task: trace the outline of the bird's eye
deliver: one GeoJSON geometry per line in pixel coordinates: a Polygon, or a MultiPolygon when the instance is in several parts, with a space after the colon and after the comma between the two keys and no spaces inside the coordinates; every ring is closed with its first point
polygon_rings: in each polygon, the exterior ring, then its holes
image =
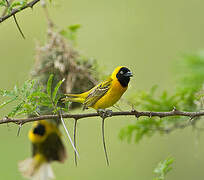
{"type": "Polygon", "coordinates": [[[123,74],[125,72],[121,71],[120,70],[120,74],[123,74]]]}

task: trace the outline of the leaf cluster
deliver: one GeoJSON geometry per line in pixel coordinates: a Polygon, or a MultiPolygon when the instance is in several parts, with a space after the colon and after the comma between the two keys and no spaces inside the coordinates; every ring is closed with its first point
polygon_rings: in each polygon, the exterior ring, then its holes
{"type": "Polygon", "coordinates": [[[5,7],[7,6],[7,4],[6,0],[0,0],[0,6],[5,7]]]}
{"type": "Polygon", "coordinates": [[[13,8],[17,8],[21,10],[23,7],[27,5],[28,0],[22,0],[18,1],[14,1],[9,7],[7,11],[9,15],[10,14],[13,8]]]}
{"type": "MultiPolygon", "coordinates": [[[[47,83],[46,92],[44,89],[36,80],[30,80],[25,82],[22,87],[15,86],[13,90],[0,90],[0,96],[7,99],[0,105],[0,109],[7,105],[12,103],[13,105],[14,103],[12,110],[8,113],[8,117],[12,117],[20,115],[35,116],[41,114],[41,108],[49,109],[49,113],[50,112],[56,113],[61,107],[58,107],[58,102],[61,96],[63,96],[58,93],[59,88],[63,82],[63,80],[58,82],[57,84],[52,91],[52,87],[53,75],[50,75],[50,76],[47,83]]],[[[65,107],[63,110],[67,111],[66,110],[65,107]]]]}
{"type": "MultiPolygon", "coordinates": [[[[201,108],[200,102],[203,97],[202,89],[204,81],[204,54],[196,54],[194,55],[184,56],[179,62],[179,66],[177,66],[178,73],[179,79],[178,84],[175,89],[173,94],[165,90],[159,95],[157,91],[159,86],[154,86],[148,91],[138,91],[134,93],[130,96],[128,100],[130,104],[134,105],[137,110],[156,111],[171,111],[175,108],[180,110],[189,111],[199,111],[201,108]]],[[[163,118],[153,117],[150,118],[146,117],[141,117],[132,124],[122,129],[120,133],[120,139],[126,139],[130,142],[133,137],[135,142],[139,142],[144,136],[151,136],[158,132],[162,134],[166,133],[178,128],[187,123],[186,118],[182,117],[167,117],[163,118]]]]}
{"type": "Polygon", "coordinates": [[[8,7],[8,2],[7,4],[6,0],[0,0],[0,6],[5,7],[7,7],[6,12],[6,13],[10,14],[13,8],[16,8],[21,10],[21,9],[27,5],[28,1],[29,0],[21,0],[12,2],[8,7]]]}

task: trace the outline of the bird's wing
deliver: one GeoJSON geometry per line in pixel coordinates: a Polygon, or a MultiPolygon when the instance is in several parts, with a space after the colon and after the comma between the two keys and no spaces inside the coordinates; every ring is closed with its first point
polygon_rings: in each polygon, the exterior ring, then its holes
{"type": "Polygon", "coordinates": [[[112,81],[112,78],[109,78],[109,79],[101,83],[91,90],[85,100],[83,105],[84,105],[83,109],[85,109],[89,107],[94,105],[100,98],[104,96],[109,89],[111,85],[112,81]]]}
{"type": "Polygon", "coordinates": [[[53,133],[49,134],[45,141],[40,144],[40,149],[41,153],[45,156],[47,161],[49,161],[49,162],[54,160],[62,162],[66,159],[66,151],[61,139],[57,133],[53,133]]]}

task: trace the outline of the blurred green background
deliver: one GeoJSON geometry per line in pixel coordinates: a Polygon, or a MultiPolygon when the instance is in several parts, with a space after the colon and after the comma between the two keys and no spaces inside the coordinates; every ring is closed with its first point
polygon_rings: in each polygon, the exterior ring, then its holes
{"type": "MultiPolygon", "coordinates": [[[[117,65],[125,65],[133,71],[134,75],[130,88],[124,97],[136,89],[150,89],[152,85],[159,84],[160,88],[173,91],[175,77],[172,64],[184,53],[196,52],[204,47],[204,25],[203,21],[204,13],[203,9],[204,5],[204,0],[174,0],[168,1],[158,0],[154,1],[140,0],[105,0],[101,1],[91,0],[53,0],[49,7],[50,14],[55,23],[61,28],[78,23],[83,25],[78,34],[78,46],[82,54],[96,58],[101,66],[105,68],[105,72],[111,72],[117,65]]],[[[175,158],[173,171],[169,174],[167,179],[182,180],[203,179],[204,174],[203,170],[204,162],[203,154],[204,150],[203,135],[193,132],[191,128],[176,131],[169,135],[159,136],[159,135],[144,139],[138,144],[123,142],[119,141],[118,134],[121,128],[131,123],[135,119],[128,117],[114,117],[106,121],[106,137],[111,166],[107,168],[104,156],[101,137],[101,121],[97,118],[87,119],[79,121],[78,136],[78,144],[80,155],[79,166],[75,167],[73,160],[73,151],[67,139],[64,139],[67,146],[69,157],[65,164],[54,163],[53,167],[57,180],[71,179],[75,180],[116,179],[120,180],[129,179],[146,180],[153,179],[153,170],[159,161],[171,155],[175,158]]],[[[27,39],[23,40],[16,28],[12,18],[1,24],[0,29],[0,54],[1,58],[0,75],[0,88],[11,88],[16,84],[20,84],[29,77],[29,73],[34,61],[36,43],[43,44],[46,39],[46,30],[47,24],[39,3],[33,10],[29,9],[16,15],[27,39]]],[[[27,138],[27,133],[31,124],[24,125],[21,131],[20,137],[16,137],[18,127],[14,124],[0,125],[0,137],[1,141],[0,156],[0,179],[9,180],[19,180],[23,179],[17,169],[17,163],[30,155],[30,144],[27,138]]],[[[72,132],[73,121],[66,121],[69,128],[72,132]]],[[[7,112],[5,108],[0,114],[2,118],[7,112]]]]}

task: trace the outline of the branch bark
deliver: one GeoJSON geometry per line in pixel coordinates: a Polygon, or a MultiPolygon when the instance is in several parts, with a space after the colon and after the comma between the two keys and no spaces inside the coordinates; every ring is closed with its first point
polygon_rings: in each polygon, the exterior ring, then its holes
{"type": "Polygon", "coordinates": [[[40,1],[41,0],[34,0],[30,2],[25,5],[24,7],[20,8],[16,8],[11,11],[11,13],[6,15],[2,17],[0,17],[0,23],[1,23],[12,16],[13,16],[17,13],[27,8],[33,8],[34,5],[40,1]]]}
{"type": "MultiPolygon", "coordinates": [[[[160,117],[160,118],[172,116],[185,116],[190,118],[191,119],[198,117],[204,116],[204,112],[189,112],[181,111],[174,109],[172,111],[166,112],[158,112],[142,111],[140,112],[135,110],[129,111],[117,112],[113,112],[111,113],[111,117],[114,116],[134,116],[138,118],[142,116],[151,117],[160,117]]],[[[28,118],[14,118],[4,117],[4,118],[0,120],[0,124],[9,123],[24,124],[30,122],[47,119],[58,119],[61,117],[58,115],[43,115],[41,116],[34,117],[28,118]]],[[[83,113],[81,114],[62,114],[63,119],[64,118],[73,119],[77,120],[86,118],[91,117],[97,117],[101,116],[97,113],[83,113]]]]}

